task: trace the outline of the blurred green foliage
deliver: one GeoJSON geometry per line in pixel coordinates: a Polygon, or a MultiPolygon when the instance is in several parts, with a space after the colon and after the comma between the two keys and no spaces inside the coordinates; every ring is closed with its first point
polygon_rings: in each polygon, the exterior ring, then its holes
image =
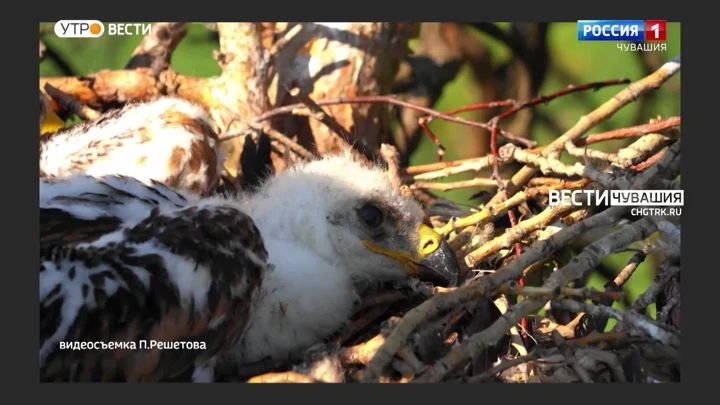
{"type": "MultiPolygon", "coordinates": [[[[547,41],[550,54],[549,71],[541,89],[542,94],[552,93],[568,85],[622,78],[637,80],[645,75],[638,52],[622,52],[614,42],[581,42],[577,41],[576,22],[551,24],[547,41]]],[[[76,75],[88,74],[103,69],[121,69],[141,39],[140,36],[104,37],[97,39],[60,39],[52,33],[52,23],[42,23],[41,28],[42,38],[51,50],[56,52],[76,75]]],[[[190,25],[188,34],[173,54],[171,65],[179,73],[208,78],[221,72],[211,53],[218,47],[216,36],[201,23],[190,25]]],[[[680,73],[657,91],[647,116],[637,117],[638,103],[631,103],[590,133],[646,123],[651,117],[680,115],[680,73]]],[[[597,91],[570,95],[536,107],[552,117],[563,130],[570,128],[579,118],[612,97],[623,86],[612,86],[597,91]]],[[[457,77],[447,85],[435,108],[442,111],[470,104],[477,101],[477,95],[469,92],[472,73],[466,65],[457,77]]],[[[430,125],[434,133],[440,137],[447,150],[445,160],[469,157],[463,141],[470,135],[468,128],[461,125],[434,120],[430,125]]],[[[631,299],[636,298],[651,282],[655,265],[649,258],[637,271],[626,286],[631,299]]],[[[476,32],[477,37],[487,45],[493,58],[492,62],[495,67],[506,63],[511,56],[509,49],[503,44],[483,33],[476,32]]],[[[680,23],[667,23],[667,51],[658,59],[663,62],[680,54],[680,23]]],[[[435,161],[436,147],[427,139],[423,139],[418,149],[411,159],[411,164],[426,163],[435,161]]],[[[530,130],[530,136],[542,146],[560,135],[537,121],[530,130]]],[[[40,66],[40,76],[64,76],[63,68],[51,60],[45,60],[40,66]]],[[[622,269],[632,253],[614,254],[604,263],[614,269],[622,269]]],[[[443,197],[465,202],[474,190],[459,190],[443,193],[443,197]]],[[[599,289],[607,281],[596,275],[591,280],[591,285],[599,289]]],[[[620,145],[621,141],[604,143],[603,149],[615,149],[620,145]]],[[[474,113],[466,113],[459,116],[472,118],[474,113]]],[[[498,23],[502,27],[507,27],[509,23],[498,23]]]]}

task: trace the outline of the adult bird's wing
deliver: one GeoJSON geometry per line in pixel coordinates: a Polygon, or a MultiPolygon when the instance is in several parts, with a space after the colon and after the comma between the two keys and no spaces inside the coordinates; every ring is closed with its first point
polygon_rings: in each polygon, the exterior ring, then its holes
{"type": "Polygon", "coordinates": [[[96,178],[81,175],[62,180],[40,179],[41,244],[39,281],[40,295],[40,368],[42,381],[159,381],[178,380],[211,381],[214,358],[238,340],[246,327],[250,309],[266,268],[267,253],[259,232],[251,218],[240,211],[236,203],[219,199],[200,200],[195,197],[181,195],[160,184],[149,185],[123,176],[96,178]]]}

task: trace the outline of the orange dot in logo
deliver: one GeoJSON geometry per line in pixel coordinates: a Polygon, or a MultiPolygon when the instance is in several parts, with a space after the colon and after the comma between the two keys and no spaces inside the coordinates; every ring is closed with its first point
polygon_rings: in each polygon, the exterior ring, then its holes
{"type": "Polygon", "coordinates": [[[92,23],[90,27],[90,31],[93,35],[97,35],[100,34],[101,30],[101,26],[99,24],[95,23],[92,23]]]}

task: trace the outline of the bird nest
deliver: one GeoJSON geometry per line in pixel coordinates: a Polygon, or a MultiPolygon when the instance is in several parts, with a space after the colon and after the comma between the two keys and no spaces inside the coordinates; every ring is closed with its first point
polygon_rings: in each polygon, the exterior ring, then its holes
{"type": "Polygon", "coordinates": [[[663,83],[679,68],[679,61],[671,61],[653,74],[627,87],[548,146],[531,150],[508,143],[485,157],[401,168],[395,148],[384,145],[381,152],[396,186],[424,202],[430,223],[447,238],[462,266],[461,278],[457,287],[443,288],[416,281],[367,291],[351,322],[326,342],[316,345],[292,362],[271,362],[249,365],[227,379],[234,381],[261,382],[526,382],[655,382],[680,381],[680,224],[677,216],[631,215],[628,207],[549,204],[549,194],[560,190],[643,189],[679,190],[680,158],[679,117],[651,119],[649,123],[580,138],[581,134],[642,93],[663,83]],[[491,167],[496,174],[499,166],[521,164],[512,177],[514,187],[506,183],[496,195],[476,195],[483,202],[473,209],[430,195],[426,189],[450,189],[466,185],[432,181],[449,175],[491,167]],[[653,254],[662,258],[652,284],[632,302],[622,288],[639,266],[653,254]],[[630,253],[629,261],[601,290],[587,287],[588,278],[608,256],[630,253]],[[630,137],[638,139],[615,153],[605,153],[586,148],[589,144],[630,137]],[[585,164],[566,165],[557,158],[562,151],[584,159],[585,164]],[[658,316],[648,316],[647,307],[655,303],[658,316]],[[612,306],[623,301],[629,308],[624,312],[612,306]],[[515,209],[523,216],[516,219],[515,209]]]}
{"type": "MultiPolygon", "coordinates": [[[[680,117],[656,118],[646,124],[585,136],[588,131],[643,94],[657,88],[679,71],[681,62],[676,58],[646,77],[628,85],[549,144],[539,148],[498,128],[499,122],[517,112],[570,93],[629,82],[622,80],[567,87],[557,93],[522,102],[508,101],[489,103],[477,108],[508,107],[487,124],[464,120],[388,96],[314,100],[294,88],[291,94],[299,103],[274,108],[252,117],[220,135],[221,141],[244,137],[243,183],[248,189],[259,179],[250,132],[263,130],[275,147],[301,161],[314,155],[273,128],[261,124],[282,114],[304,114],[340,135],[345,130],[322,107],[343,104],[390,104],[429,114],[419,124],[440,147],[440,142],[426,126],[430,119],[442,119],[486,129],[491,133],[492,154],[475,158],[402,168],[397,150],[385,144],[380,151],[395,186],[424,203],[429,223],[445,237],[455,252],[462,271],[456,286],[443,288],[417,281],[379,286],[361,293],[362,301],[351,321],[344,328],[291,361],[267,361],[245,365],[218,379],[222,381],[271,382],[595,382],[680,381],[680,224],[677,216],[631,215],[630,207],[550,204],[550,196],[565,190],[680,190],[680,117]],[[428,190],[441,190],[497,184],[498,193],[476,196],[481,203],[470,207],[434,197],[428,190]],[[649,257],[660,257],[652,284],[632,302],[622,289],[633,273],[649,257]],[[626,265],[601,290],[587,287],[588,278],[608,256],[631,253],[626,265]],[[613,153],[601,152],[588,146],[608,140],[636,138],[631,144],[613,153]],[[439,181],[449,175],[492,169],[492,177],[448,183],[439,181]],[[585,163],[567,164],[559,158],[564,152],[585,163]],[[647,307],[655,303],[657,316],[648,316],[647,307]],[[628,310],[618,310],[615,303],[624,302],[628,310]],[[512,177],[501,179],[501,170],[512,177]]],[[[99,114],[68,95],[93,94],[95,104],[109,105],[134,92],[118,77],[131,74],[143,79],[153,74],[153,85],[169,87],[190,80],[163,67],[161,74],[140,65],[135,71],[99,72],[88,81],[45,80],[45,90],[55,103],[81,117],[93,118],[99,114]],[[117,75],[113,91],[101,91],[117,75]]],[[[234,60],[216,54],[224,75],[205,84],[212,87],[248,81],[232,78],[234,60]]],[[[274,45],[270,54],[280,52],[289,41],[288,37],[274,45]]],[[[236,187],[232,179],[224,179],[223,191],[236,187]]]]}

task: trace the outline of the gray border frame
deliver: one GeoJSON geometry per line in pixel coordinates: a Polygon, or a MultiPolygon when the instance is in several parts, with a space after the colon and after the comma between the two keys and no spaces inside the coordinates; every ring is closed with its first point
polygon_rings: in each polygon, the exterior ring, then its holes
{"type": "MultiPolygon", "coordinates": [[[[19,110],[6,109],[6,117],[26,116],[27,130],[22,129],[18,135],[6,132],[5,149],[30,151],[0,161],[9,184],[3,200],[5,219],[2,230],[8,233],[3,294],[5,314],[3,334],[7,339],[3,373],[19,384],[4,384],[6,389],[21,391],[7,396],[22,395],[28,400],[87,402],[122,403],[134,398],[156,399],[170,403],[220,400],[272,402],[293,399],[294,395],[314,393],[313,402],[344,401],[353,390],[361,402],[384,399],[388,401],[441,403],[466,400],[557,401],[560,396],[576,394],[579,401],[594,394],[606,400],[617,400],[633,391],[649,402],[661,397],[679,397],[671,385],[616,385],[601,388],[597,386],[528,385],[518,386],[497,384],[420,386],[396,385],[365,386],[354,384],[321,387],[311,384],[290,384],[286,386],[235,384],[194,385],[190,384],[155,384],[107,387],[102,384],[84,384],[81,388],[68,384],[39,384],[38,379],[37,352],[38,342],[37,273],[24,266],[37,268],[38,230],[36,175],[39,169],[33,157],[38,153],[35,109],[38,72],[29,66],[37,66],[37,27],[39,22],[71,18],[94,18],[107,21],[138,21],[138,9],[146,21],[182,21],[189,17],[194,21],[211,21],[221,15],[235,14],[237,19],[295,21],[372,20],[455,21],[468,19],[490,21],[570,21],[607,18],[646,19],[656,18],[682,22],[682,38],[684,83],[682,99],[689,100],[696,88],[686,83],[714,77],[713,64],[699,61],[703,52],[714,52],[714,49],[691,51],[699,43],[712,44],[709,24],[690,24],[683,7],[663,7],[658,2],[649,7],[638,2],[609,0],[601,3],[586,3],[579,9],[578,2],[565,0],[553,2],[551,8],[540,2],[500,6],[496,3],[471,3],[447,0],[438,5],[402,7],[388,7],[389,3],[364,0],[362,7],[343,10],[336,2],[304,2],[298,7],[276,7],[264,2],[246,8],[238,4],[237,12],[229,13],[230,3],[206,0],[202,6],[190,9],[167,7],[149,8],[147,3],[125,2],[123,7],[103,8],[87,1],[78,1],[69,8],[36,6],[36,16],[27,24],[22,24],[6,42],[8,77],[23,82],[19,91],[7,91],[6,97],[18,100],[19,110]],[[476,4],[477,12],[467,11],[476,4]],[[617,392],[618,397],[612,398],[611,390],[617,392]],[[374,10],[382,10],[381,18],[374,10]],[[522,397],[531,390],[531,397],[522,397]]],[[[707,201],[690,192],[683,212],[686,242],[682,246],[686,281],[684,333],[691,343],[702,320],[690,321],[701,310],[696,303],[716,275],[715,269],[701,266],[701,253],[713,251],[707,238],[687,239],[697,235],[691,230],[704,217],[715,214],[711,207],[702,207],[707,201]]],[[[683,159],[684,188],[694,190],[690,183],[700,183],[702,155],[711,149],[698,147],[700,136],[713,137],[711,122],[700,132],[704,118],[713,116],[709,108],[715,104],[689,101],[691,107],[684,110],[686,136],[684,146],[692,158],[683,159]]],[[[683,370],[684,382],[711,376],[692,367],[694,356],[686,355],[683,370]]],[[[712,350],[712,346],[692,345],[687,350],[712,350]]],[[[6,18],[6,26],[18,17],[6,18]]]]}

